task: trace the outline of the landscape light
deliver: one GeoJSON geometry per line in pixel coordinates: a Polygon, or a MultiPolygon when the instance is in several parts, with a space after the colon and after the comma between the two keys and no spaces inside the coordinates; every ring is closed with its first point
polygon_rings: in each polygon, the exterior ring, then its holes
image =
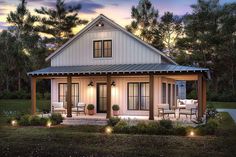
{"type": "Polygon", "coordinates": [[[194,136],[195,135],[193,130],[192,132],[191,130],[190,135],[190,136],[194,136]]]}
{"type": "Polygon", "coordinates": [[[11,123],[12,126],[16,126],[17,125],[17,121],[16,120],[12,120],[11,123]]]}
{"type": "Polygon", "coordinates": [[[112,132],[112,128],[108,126],[108,127],[105,128],[105,132],[108,134],[111,134],[112,132]]]}
{"type": "Polygon", "coordinates": [[[52,124],[51,121],[48,121],[46,125],[46,126],[50,128],[52,124]]]}

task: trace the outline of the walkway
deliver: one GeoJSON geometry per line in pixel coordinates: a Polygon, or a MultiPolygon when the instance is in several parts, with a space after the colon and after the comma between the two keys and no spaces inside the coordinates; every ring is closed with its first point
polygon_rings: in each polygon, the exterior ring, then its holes
{"type": "Polygon", "coordinates": [[[215,109],[219,112],[228,112],[235,122],[236,124],[236,109],[215,109]]]}

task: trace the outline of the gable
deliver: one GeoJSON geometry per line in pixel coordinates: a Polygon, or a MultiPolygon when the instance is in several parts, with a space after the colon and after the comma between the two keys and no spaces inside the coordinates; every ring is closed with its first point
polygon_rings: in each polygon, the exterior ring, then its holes
{"type": "Polygon", "coordinates": [[[61,48],[59,49],[60,51],[49,56],[48,59],[51,59],[51,66],[66,66],[85,65],[122,64],[131,64],[154,63],[162,63],[162,60],[169,63],[175,63],[159,52],[154,48],[146,44],[143,44],[143,41],[141,41],[129,33],[128,33],[117,26],[110,20],[109,22],[102,14],[101,17],[97,19],[97,18],[87,26],[85,26],[89,28],[83,30],[79,33],[61,48]],[[112,58],[93,58],[93,40],[112,40],[112,58]],[[102,23],[103,25],[102,27],[98,27],[98,23],[102,23]],[[161,58],[165,58],[164,60],[161,58]]]}

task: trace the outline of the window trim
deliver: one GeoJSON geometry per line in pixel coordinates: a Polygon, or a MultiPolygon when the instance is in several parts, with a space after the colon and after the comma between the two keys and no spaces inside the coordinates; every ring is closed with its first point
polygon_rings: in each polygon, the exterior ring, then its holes
{"type": "MultiPolygon", "coordinates": [[[[149,84],[150,85],[150,83],[148,82],[128,82],[127,85],[127,110],[132,111],[149,111],[149,109],[141,109],[141,96],[142,98],[141,93],[141,84],[149,84]],[[138,109],[129,109],[129,85],[132,84],[138,84],[138,109]]],[[[150,92],[149,95],[148,97],[150,97],[150,92]]],[[[148,87],[150,88],[150,86],[148,87]]],[[[147,97],[146,95],[145,97],[147,97]]]]}
{"type": "Polygon", "coordinates": [[[103,58],[103,40],[93,40],[93,58],[103,58]],[[97,42],[101,42],[101,57],[96,57],[95,54],[95,43],[97,42]]]}

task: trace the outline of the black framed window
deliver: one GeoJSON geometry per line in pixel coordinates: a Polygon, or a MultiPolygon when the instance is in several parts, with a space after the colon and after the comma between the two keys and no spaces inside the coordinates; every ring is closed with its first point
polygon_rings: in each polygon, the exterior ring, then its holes
{"type": "Polygon", "coordinates": [[[128,97],[128,110],[148,110],[149,108],[149,83],[143,82],[137,82],[133,83],[128,83],[128,97]]]}
{"type": "Polygon", "coordinates": [[[165,105],[166,101],[166,83],[162,83],[162,103],[164,103],[165,105]]]}
{"type": "Polygon", "coordinates": [[[102,56],[102,40],[96,40],[98,41],[93,41],[93,48],[94,54],[94,58],[101,58],[102,56]]]}
{"type": "MultiPolygon", "coordinates": [[[[67,103],[65,103],[66,101],[67,87],[67,83],[59,83],[58,86],[58,98],[59,102],[64,102],[65,105],[67,103]]],[[[79,101],[79,84],[77,83],[73,83],[72,86],[72,90],[71,88],[72,92],[71,90],[72,94],[71,94],[72,96],[72,106],[74,107],[79,101]]],[[[67,106],[63,106],[65,107],[67,106]]]]}
{"type": "Polygon", "coordinates": [[[95,40],[97,41],[93,41],[93,52],[94,58],[107,58],[112,57],[112,40],[95,40]]]}
{"type": "Polygon", "coordinates": [[[112,57],[112,41],[110,40],[104,40],[103,43],[103,57],[112,57]]]}

